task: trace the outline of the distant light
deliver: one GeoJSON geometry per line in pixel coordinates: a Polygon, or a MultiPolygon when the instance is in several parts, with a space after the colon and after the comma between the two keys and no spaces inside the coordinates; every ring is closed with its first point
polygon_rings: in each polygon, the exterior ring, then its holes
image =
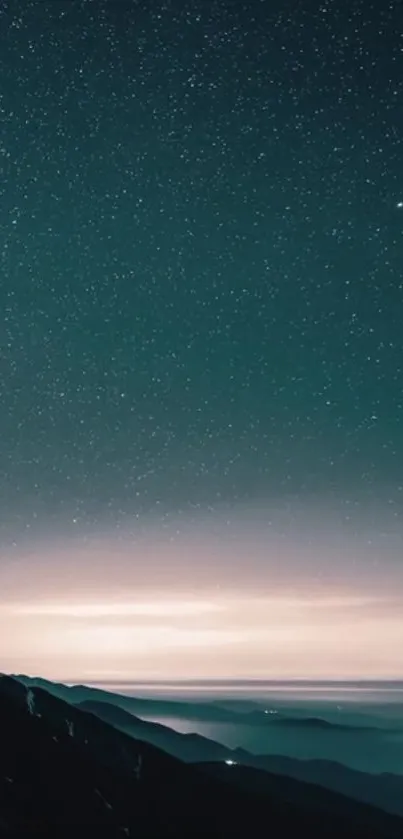
{"type": "Polygon", "coordinates": [[[398,203],[397,201],[396,207],[399,209],[403,209],[403,201],[399,201],[398,203]]]}
{"type": "Polygon", "coordinates": [[[237,765],[237,762],[233,760],[229,759],[226,759],[225,762],[226,765],[231,766],[237,765]]]}

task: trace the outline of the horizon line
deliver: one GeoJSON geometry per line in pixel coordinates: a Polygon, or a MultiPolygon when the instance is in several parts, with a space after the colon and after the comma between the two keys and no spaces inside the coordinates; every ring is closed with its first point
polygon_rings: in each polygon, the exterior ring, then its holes
{"type": "Polygon", "coordinates": [[[347,678],[333,677],[318,679],[312,679],[304,677],[280,678],[242,677],[220,679],[216,678],[177,678],[167,679],[139,678],[135,679],[111,678],[104,679],[84,677],[76,678],[60,676],[56,677],[44,676],[13,671],[9,672],[0,670],[0,676],[20,677],[74,686],[126,686],[130,685],[147,686],[223,686],[232,685],[293,686],[314,686],[318,687],[339,686],[343,687],[354,686],[403,686],[403,674],[398,677],[383,677],[347,678]]]}
{"type": "MultiPolygon", "coordinates": [[[[403,685],[403,673],[401,677],[359,678],[360,679],[344,678],[310,679],[305,677],[289,679],[242,678],[226,679],[203,678],[197,679],[186,679],[182,678],[164,679],[86,679],[81,684],[102,685],[153,685],[157,686],[180,685],[186,686],[213,685],[291,685],[323,686],[334,685],[346,686],[351,685],[403,685]]],[[[65,682],[79,684],[75,679],[64,679],[65,682]]]]}

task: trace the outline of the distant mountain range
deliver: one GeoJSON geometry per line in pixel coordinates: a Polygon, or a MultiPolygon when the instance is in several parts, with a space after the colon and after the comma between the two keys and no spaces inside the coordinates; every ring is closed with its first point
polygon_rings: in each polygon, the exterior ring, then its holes
{"type": "Polygon", "coordinates": [[[383,731],[375,725],[350,725],[343,722],[331,722],[314,716],[294,716],[288,713],[262,711],[253,707],[245,711],[240,711],[233,705],[230,709],[224,704],[216,701],[204,702],[189,701],[155,698],[140,698],[82,685],[68,686],[64,684],[50,682],[46,680],[18,675],[17,678],[24,683],[43,687],[61,698],[76,704],[87,699],[103,697],[107,701],[113,701],[132,713],[156,717],[181,717],[188,720],[235,724],[240,722],[261,727],[263,723],[267,726],[274,727],[283,725],[310,726],[339,730],[355,731],[383,731]]]}
{"type": "MultiPolygon", "coordinates": [[[[154,699],[145,699],[117,694],[84,686],[71,686],[20,676],[20,680],[25,684],[41,686],[55,695],[96,714],[104,720],[130,735],[147,741],[184,761],[193,763],[219,761],[231,759],[253,767],[321,786],[383,809],[391,813],[403,816],[403,776],[389,773],[374,774],[355,770],[335,761],[314,759],[302,760],[281,755],[253,754],[243,749],[232,750],[221,744],[197,734],[180,734],[166,726],[140,719],[138,715],[182,718],[188,720],[245,723],[245,714],[218,706],[215,702],[201,703],[154,699]]],[[[311,717],[296,718],[269,715],[269,724],[273,717],[280,723],[320,729],[333,728],[335,732],[351,729],[354,733],[378,729],[373,726],[357,727],[346,726],[311,717]]],[[[268,719],[264,713],[253,710],[247,713],[248,724],[251,718],[260,724],[268,719]]]]}
{"type": "MultiPolygon", "coordinates": [[[[184,735],[140,718],[139,713],[150,714],[150,702],[175,706],[175,716],[195,713],[194,703],[176,703],[132,698],[82,686],[70,688],[43,680],[4,676],[0,678],[0,836],[53,836],[71,838],[72,831],[85,827],[87,835],[143,839],[199,837],[204,836],[271,837],[306,834],[310,837],[385,839],[403,836],[403,820],[391,812],[403,814],[403,777],[366,775],[326,761],[300,761],[275,756],[253,755],[241,749],[233,750],[198,735],[184,735]]],[[[213,714],[211,706],[198,705],[197,713],[213,714]]],[[[217,714],[232,715],[228,709],[214,708],[217,714]]]]}
{"type": "Polygon", "coordinates": [[[303,761],[282,756],[254,755],[243,749],[231,750],[221,744],[196,734],[181,734],[163,725],[140,719],[109,700],[85,700],[77,705],[84,710],[94,713],[102,719],[134,737],[145,740],[186,762],[194,763],[232,760],[236,763],[318,785],[370,804],[375,805],[395,814],[403,816],[403,776],[388,774],[375,775],[358,772],[335,762],[315,760],[303,761]]]}

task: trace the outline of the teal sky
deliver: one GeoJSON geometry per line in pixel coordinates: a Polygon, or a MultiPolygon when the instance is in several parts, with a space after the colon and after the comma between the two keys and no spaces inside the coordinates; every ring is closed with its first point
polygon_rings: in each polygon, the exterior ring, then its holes
{"type": "MultiPolygon", "coordinates": [[[[207,544],[214,527],[249,545],[231,561],[227,550],[214,566],[198,550],[177,561],[170,550],[149,565],[148,587],[169,576],[224,586],[233,579],[256,590],[257,579],[279,578],[278,539],[294,545],[281,570],[282,585],[315,585],[318,579],[344,586],[401,591],[403,474],[403,146],[402,137],[403,59],[399,3],[358,2],[287,3],[191,0],[163,2],[11,0],[1,6],[0,187],[0,503],[0,572],[45,560],[49,569],[74,561],[77,547],[104,537],[109,544],[145,533],[151,542],[161,531],[170,545],[196,527],[198,546],[207,544]],[[268,550],[254,548],[250,522],[258,519],[257,538],[268,550]]],[[[91,580],[92,558],[81,565],[91,580]]]]}

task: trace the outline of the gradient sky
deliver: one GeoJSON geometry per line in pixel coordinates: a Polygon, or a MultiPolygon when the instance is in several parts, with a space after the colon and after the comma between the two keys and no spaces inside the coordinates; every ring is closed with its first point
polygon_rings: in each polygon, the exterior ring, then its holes
{"type": "Polygon", "coordinates": [[[0,607],[0,669],[68,679],[248,677],[402,677],[403,619],[403,40],[400,1],[334,0],[287,4],[273,0],[143,0],[3,0],[0,11],[0,607]]]}

